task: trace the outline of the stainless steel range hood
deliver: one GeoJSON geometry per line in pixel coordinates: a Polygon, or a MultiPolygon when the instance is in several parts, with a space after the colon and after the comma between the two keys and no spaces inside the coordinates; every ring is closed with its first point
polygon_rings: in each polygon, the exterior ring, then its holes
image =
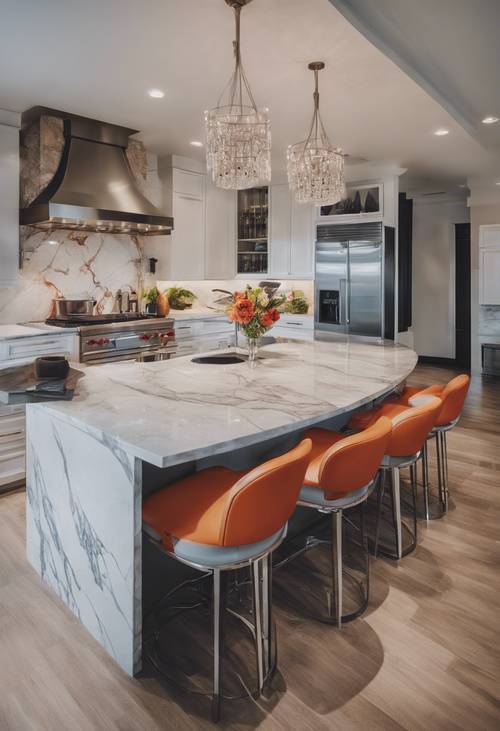
{"type": "Polygon", "coordinates": [[[141,193],[135,180],[126,155],[129,137],[138,131],[53,110],[37,107],[23,115],[23,122],[31,122],[43,113],[63,119],[64,145],[59,166],[52,180],[31,204],[20,211],[20,223],[46,230],[63,229],[147,235],[169,234],[173,228],[173,219],[164,215],[141,193]]]}

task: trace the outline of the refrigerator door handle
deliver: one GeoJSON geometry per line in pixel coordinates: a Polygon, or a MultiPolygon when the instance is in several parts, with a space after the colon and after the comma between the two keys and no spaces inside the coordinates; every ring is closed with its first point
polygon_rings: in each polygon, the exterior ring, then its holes
{"type": "Polygon", "coordinates": [[[351,290],[351,279],[350,256],[350,244],[347,251],[347,272],[346,295],[346,324],[349,325],[350,323],[351,308],[350,304],[351,290]]]}
{"type": "Polygon", "coordinates": [[[346,324],[347,320],[347,280],[344,278],[340,280],[340,286],[339,309],[339,320],[340,324],[346,324]]]}

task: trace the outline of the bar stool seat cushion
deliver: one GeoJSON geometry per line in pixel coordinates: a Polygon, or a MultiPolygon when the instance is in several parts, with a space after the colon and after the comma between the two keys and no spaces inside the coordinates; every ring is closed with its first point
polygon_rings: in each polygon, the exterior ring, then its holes
{"type": "Polygon", "coordinates": [[[287,527],[285,526],[270,537],[252,544],[240,546],[217,546],[195,543],[190,541],[173,539],[172,544],[173,548],[172,552],[179,560],[209,568],[220,568],[226,566],[233,566],[253,560],[266,553],[274,546],[280,543],[286,536],[287,527]]]}
{"type": "Polygon", "coordinates": [[[411,455],[403,456],[392,456],[385,454],[381,462],[381,467],[387,469],[391,469],[395,467],[405,467],[410,465],[417,461],[418,457],[420,456],[420,452],[411,455]]]}
{"type": "Polygon", "coordinates": [[[364,430],[376,422],[376,420],[382,416],[386,416],[391,419],[405,412],[408,407],[408,405],[396,402],[386,402],[372,409],[355,413],[351,418],[348,425],[350,429],[359,430],[364,430]]]}
{"type": "Polygon", "coordinates": [[[312,439],[312,445],[309,463],[306,472],[304,483],[306,485],[318,486],[320,469],[325,452],[332,446],[343,439],[345,435],[340,433],[319,428],[308,430],[307,436],[312,439]]]}
{"type": "Polygon", "coordinates": [[[398,403],[410,405],[410,399],[417,395],[422,396],[437,396],[439,397],[444,389],[444,385],[434,384],[425,388],[417,387],[405,387],[405,388],[397,400],[398,403]]]}
{"type": "Polygon", "coordinates": [[[344,509],[356,504],[365,496],[370,492],[373,482],[356,490],[341,498],[330,500],[326,498],[324,489],[310,485],[304,485],[300,492],[299,501],[303,503],[307,503],[312,506],[322,507],[334,509],[344,509]]]}
{"type": "Polygon", "coordinates": [[[302,489],[304,501],[311,499],[314,504],[330,505],[334,502],[348,497],[348,503],[351,495],[373,481],[373,475],[377,470],[381,459],[379,443],[382,438],[386,445],[391,429],[390,419],[382,418],[362,432],[348,435],[320,428],[310,429],[305,436],[311,440],[312,444],[309,463],[304,480],[304,486],[318,488],[324,492],[322,503],[319,497],[313,498],[316,493],[302,489]],[[357,457],[358,452],[363,453],[363,460],[357,457]]]}
{"type": "Polygon", "coordinates": [[[451,428],[456,422],[461,414],[468,391],[471,377],[467,374],[460,374],[444,385],[434,384],[426,388],[410,387],[405,388],[396,403],[410,405],[415,396],[438,396],[442,401],[442,406],[435,423],[435,427],[451,428]]]}
{"type": "Polygon", "coordinates": [[[157,540],[161,540],[168,551],[174,552],[174,540],[214,546],[221,545],[220,536],[220,529],[227,493],[245,473],[221,467],[214,467],[188,476],[150,495],[143,504],[143,522],[146,532],[157,540]]]}

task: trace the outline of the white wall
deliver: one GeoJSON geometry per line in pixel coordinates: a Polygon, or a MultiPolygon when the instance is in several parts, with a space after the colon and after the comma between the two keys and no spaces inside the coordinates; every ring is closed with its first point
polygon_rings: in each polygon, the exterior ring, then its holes
{"type": "Polygon", "coordinates": [[[471,226],[471,312],[472,370],[479,373],[481,369],[481,342],[500,342],[500,312],[496,311],[494,319],[487,323],[485,319],[487,309],[491,318],[494,308],[488,308],[479,305],[479,234],[481,225],[500,224],[500,202],[498,192],[494,190],[488,195],[478,195],[475,189],[471,195],[470,204],[471,226]],[[496,202],[495,202],[494,194],[496,194],[496,202]],[[483,204],[483,200],[489,201],[483,204]]]}
{"type": "Polygon", "coordinates": [[[419,355],[448,358],[455,358],[455,233],[454,224],[468,222],[469,214],[465,200],[428,198],[414,198],[413,215],[413,297],[412,295],[414,348],[419,355]]]}
{"type": "Polygon", "coordinates": [[[19,191],[19,114],[0,109],[0,290],[15,285],[17,281],[19,258],[19,215],[18,211],[19,191]]]}

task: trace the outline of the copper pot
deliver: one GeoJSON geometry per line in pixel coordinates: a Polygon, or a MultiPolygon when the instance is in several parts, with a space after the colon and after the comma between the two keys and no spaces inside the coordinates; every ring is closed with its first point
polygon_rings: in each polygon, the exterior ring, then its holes
{"type": "Polygon", "coordinates": [[[157,317],[165,317],[169,314],[170,310],[170,306],[168,298],[165,293],[160,293],[157,298],[156,302],[157,308],[157,317]]]}

